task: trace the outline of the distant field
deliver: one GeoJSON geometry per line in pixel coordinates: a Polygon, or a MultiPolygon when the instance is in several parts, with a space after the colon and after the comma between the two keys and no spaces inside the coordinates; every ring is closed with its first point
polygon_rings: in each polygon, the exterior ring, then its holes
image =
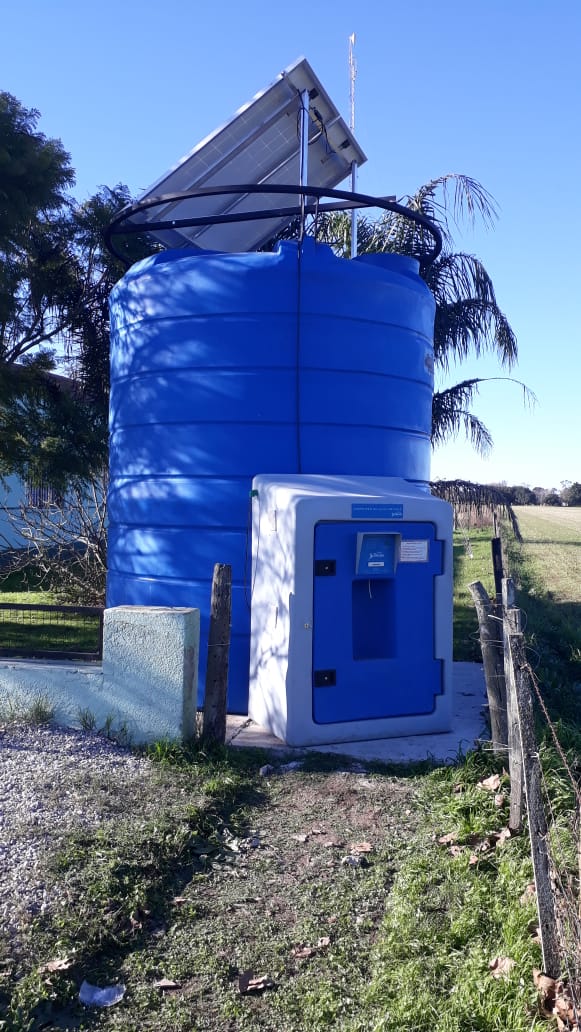
{"type": "Polygon", "coordinates": [[[519,506],[515,508],[524,540],[525,551],[534,571],[544,587],[556,601],[571,602],[581,602],[581,507],[568,508],[528,506],[519,506]]]}

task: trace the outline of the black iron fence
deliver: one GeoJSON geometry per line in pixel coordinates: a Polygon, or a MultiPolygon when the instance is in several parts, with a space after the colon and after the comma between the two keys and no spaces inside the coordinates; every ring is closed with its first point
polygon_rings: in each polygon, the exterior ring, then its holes
{"type": "Polygon", "coordinates": [[[96,661],[102,659],[103,637],[103,608],[90,606],[35,605],[31,604],[0,603],[0,657],[70,659],[96,661]]]}

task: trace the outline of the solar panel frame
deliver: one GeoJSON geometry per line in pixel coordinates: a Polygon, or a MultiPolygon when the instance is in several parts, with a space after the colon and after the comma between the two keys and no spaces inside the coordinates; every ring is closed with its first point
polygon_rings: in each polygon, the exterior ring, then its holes
{"type": "MultiPolygon", "coordinates": [[[[299,122],[302,98],[306,90],[309,95],[308,183],[318,187],[335,187],[350,174],[353,161],[358,166],[367,161],[366,156],[304,56],[283,71],[271,85],[259,93],[227,122],[204,139],[137,199],[141,202],[159,196],[207,187],[238,183],[273,184],[299,182],[300,146],[299,122]]],[[[274,216],[272,220],[259,220],[215,225],[152,230],[150,235],[165,245],[173,247],[196,246],[204,249],[226,251],[248,251],[259,247],[284,229],[293,220],[274,216]]],[[[231,210],[250,213],[264,208],[264,198],[254,194],[225,195],[167,202],[135,213],[130,221],[141,223],[146,232],[148,223],[169,219],[183,219],[195,211],[196,216],[217,215],[231,210]]],[[[289,196],[282,193],[268,197],[273,208],[288,206],[289,196]]]]}

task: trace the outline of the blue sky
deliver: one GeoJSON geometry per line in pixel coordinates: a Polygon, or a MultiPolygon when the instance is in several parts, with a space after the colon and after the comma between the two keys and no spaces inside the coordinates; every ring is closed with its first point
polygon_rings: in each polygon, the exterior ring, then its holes
{"type": "MultiPolygon", "coordinates": [[[[298,57],[305,55],[340,110],[349,118],[348,35],[356,32],[356,137],[368,156],[357,185],[365,193],[404,195],[429,179],[447,172],[461,172],[480,180],[496,200],[501,215],[494,230],[464,228],[457,236],[457,248],[479,255],[492,276],[500,304],[518,335],[520,361],[512,374],[530,387],[539,400],[534,409],[524,405],[518,386],[500,381],[484,385],[474,407],[491,431],[496,446],[486,461],[460,440],[435,451],[432,476],[559,487],[562,480],[581,480],[579,425],[581,368],[580,207],[578,197],[581,157],[581,5],[578,0],[407,0],[406,5],[380,0],[296,0],[291,4],[251,0],[244,2],[101,0],[100,4],[65,0],[4,0],[0,87],[41,112],[40,130],[63,140],[77,173],[76,195],[82,200],[102,184],[126,183],[136,195],[298,57]]],[[[502,375],[494,359],[483,359],[452,370],[453,378],[502,375]]]]}

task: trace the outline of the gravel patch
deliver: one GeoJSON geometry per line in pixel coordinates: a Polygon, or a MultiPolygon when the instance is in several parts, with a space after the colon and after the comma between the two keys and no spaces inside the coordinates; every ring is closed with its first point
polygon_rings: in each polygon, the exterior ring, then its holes
{"type": "Polygon", "coordinates": [[[0,926],[11,939],[23,923],[59,901],[58,886],[46,879],[47,862],[68,834],[96,827],[114,819],[131,804],[131,799],[152,795],[152,763],[98,735],[53,726],[10,725],[0,729],[0,926]]]}

